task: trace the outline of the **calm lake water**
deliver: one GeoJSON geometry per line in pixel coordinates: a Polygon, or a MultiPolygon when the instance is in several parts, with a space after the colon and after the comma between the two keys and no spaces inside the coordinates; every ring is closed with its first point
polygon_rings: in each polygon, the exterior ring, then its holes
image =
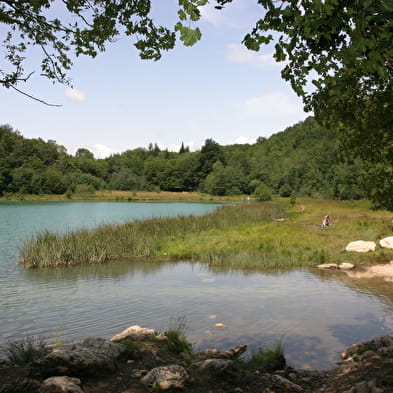
{"type": "Polygon", "coordinates": [[[128,327],[136,324],[162,331],[168,329],[171,319],[184,318],[188,328],[187,335],[196,349],[211,347],[226,349],[244,342],[252,349],[271,345],[281,339],[288,362],[296,368],[331,368],[339,359],[339,355],[348,345],[382,334],[393,334],[393,283],[379,279],[358,280],[349,278],[343,273],[322,272],[313,270],[271,271],[240,271],[212,269],[200,263],[181,262],[177,263],[121,262],[68,268],[27,270],[17,264],[19,246],[34,233],[47,229],[51,231],[62,231],[84,226],[93,226],[106,222],[120,222],[131,219],[184,214],[203,214],[211,211],[217,206],[208,204],[91,202],[19,202],[15,203],[0,203],[0,342],[21,338],[27,335],[40,336],[49,341],[74,341],[90,336],[110,337],[128,327]],[[223,323],[227,328],[215,329],[215,323],[223,323]]]}

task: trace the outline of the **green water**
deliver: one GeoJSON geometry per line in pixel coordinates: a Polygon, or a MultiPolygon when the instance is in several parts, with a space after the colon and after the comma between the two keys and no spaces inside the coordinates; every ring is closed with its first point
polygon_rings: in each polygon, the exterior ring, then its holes
{"type": "Polygon", "coordinates": [[[393,330],[393,283],[381,280],[353,280],[337,273],[302,270],[266,272],[254,271],[212,270],[206,265],[184,261],[178,263],[124,262],[56,269],[26,270],[17,264],[18,248],[27,237],[40,230],[61,231],[83,226],[93,226],[105,222],[119,222],[129,219],[186,214],[204,214],[214,209],[216,205],[196,204],[162,204],[93,202],[77,203],[18,203],[0,203],[0,341],[11,340],[31,335],[43,337],[49,341],[74,341],[90,336],[110,337],[130,326],[136,324],[162,331],[167,329],[172,318],[184,318],[189,328],[188,336],[196,349],[210,347],[226,349],[244,342],[252,348],[270,345],[280,338],[283,342],[285,353],[290,364],[295,367],[312,368],[328,368],[334,366],[340,352],[353,343],[382,334],[391,334],[393,330]],[[225,329],[215,329],[216,322],[225,324],[225,329]]]}

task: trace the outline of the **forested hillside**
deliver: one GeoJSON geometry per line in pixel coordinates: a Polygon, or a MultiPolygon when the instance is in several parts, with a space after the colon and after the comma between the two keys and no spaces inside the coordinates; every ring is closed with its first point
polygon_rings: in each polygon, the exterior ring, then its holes
{"type": "Polygon", "coordinates": [[[7,125],[0,127],[0,194],[14,193],[23,194],[67,194],[91,192],[98,189],[129,190],[199,191],[217,195],[252,194],[258,185],[263,183],[274,193],[283,196],[298,195],[321,196],[342,199],[357,199],[365,195],[361,188],[362,164],[359,160],[355,161],[339,157],[333,133],[318,125],[314,119],[310,117],[303,122],[274,135],[268,139],[260,137],[256,144],[221,146],[211,139],[206,140],[201,150],[194,152],[183,146],[177,153],[159,149],[157,145],[150,144],[148,148],[139,148],[123,152],[104,159],[96,159],[89,150],[80,148],[74,156],[67,154],[66,149],[52,141],[45,142],[41,139],[27,139],[7,125]]]}

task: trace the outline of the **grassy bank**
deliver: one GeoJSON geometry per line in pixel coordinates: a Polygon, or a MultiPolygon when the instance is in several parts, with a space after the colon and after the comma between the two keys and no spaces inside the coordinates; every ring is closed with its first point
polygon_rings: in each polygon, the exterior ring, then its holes
{"type": "Polygon", "coordinates": [[[5,201],[106,201],[129,202],[218,202],[222,203],[241,202],[246,200],[247,196],[227,196],[223,197],[210,195],[197,192],[170,192],[166,191],[158,192],[136,191],[117,191],[103,190],[92,193],[67,195],[65,194],[58,195],[50,194],[32,195],[34,194],[10,194],[0,197],[0,202],[5,201]]]}
{"type": "Polygon", "coordinates": [[[384,211],[372,211],[365,202],[341,202],[325,200],[303,199],[295,205],[291,205],[288,200],[281,199],[276,203],[224,206],[212,213],[202,217],[193,216],[135,221],[120,225],[105,225],[93,230],[81,230],[63,235],[46,233],[40,234],[26,243],[22,251],[22,261],[28,267],[40,267],[139,259],[182,260],[196,260],[208,263],[213,266],[233,268],[258,268],[312,266],[323,263],[354,262],[358,264],[386,263],[393,259],[393,251],[378,247],[377,251],[366,254],[348,253],[343,250],[348,243],[357,239],[377,241],[383,237],[392,236],[392,213],[384,211]],[[331,227],[323,227],[319,225],[325,213],[330,215],[335,225],[331,227]],[[304,213],[300,211],[299,204],[305,205],[304,213]],[[285,221],[276,221],[284,217],[285,221]]]}

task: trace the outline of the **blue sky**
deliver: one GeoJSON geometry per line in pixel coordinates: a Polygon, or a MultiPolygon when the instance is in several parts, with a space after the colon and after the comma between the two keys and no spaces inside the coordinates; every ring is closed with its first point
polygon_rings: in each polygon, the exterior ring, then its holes
{"type": "MultiPolygon", "coordinates": [[[[94,59],[83,57],[77,58],[70,73],[74,89],[52,83],[40,77],[37,71],[28,83],[20,88],[52,103],[63,104],[58,108],[45,106],[31,100],[12,90],[0,89],[0,124],[9,124],[27,138],[51,139],[66,147],[69,154],[74,154],[77,148],[82,147],[89,149],[99,158],[138,147],[147,147],[149,143],[157,143],[160,147],[177,151],[183,141],[192,150],[200,149],[206,139],[211,138],[222,145],[237,143],[254,143],[259,136],[268,137],[305,118],[302,102],[292,91],[288,83],[281,79],[280,72],[282,65],[273,63],[272,48],[265,48],[259,53],[248,51],[241,45],[242,37],[251,29],[264,10],[253,0],[239,0],[219,11],[210,6],[204,7],[202,20],[198,23],[203,35],[201,41],[192,47],[185,47],[179,42],[174,50],[165,53],[159,62],[141,61],[129,38],[123,38],[107,46],[107,50],[94,59]]],[[[155,19],[172,27],[176,21],[176,0],[152,0],[155,19]]],[[[36,58],[34,52],[29,59],[31,70],[36,69],[36,58]]]]}

